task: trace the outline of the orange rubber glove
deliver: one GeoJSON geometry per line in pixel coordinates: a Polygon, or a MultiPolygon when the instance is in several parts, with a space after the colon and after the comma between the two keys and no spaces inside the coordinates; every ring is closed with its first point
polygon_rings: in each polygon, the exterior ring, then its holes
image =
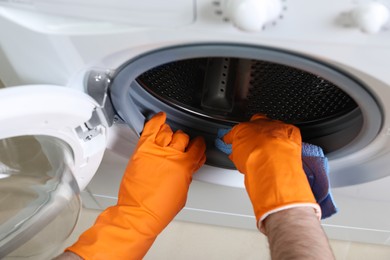
{"type": "Polygon", "coordinates": [[[190,143],[188,135],[179,130],[173,133],[170,127],[165,123],[166,119],[165,113],[160,112],[147,122],[134,153],[128,165],[121,183],[117,205],[108,208],[99,215],[95,224],[90,229],[83,233],[75,244],[67,249],[85,259],[127,259],[142,259],[153,243],[156,237],[171,221],[184,206],[186,201],[188,189],[191,182],[193,173],[199,169],[205,162],[205,151],[206,147],[203,138],[194,138],[190,143]]]}
{"type": "Polygon", "coordinates": [[[284,122],[269,119],[262,115],[258,114],[253,116],[249,122],[241,123],[232,128],[230,132],[223,137],[224,142],[228,144],[232,144],[232,152],[229,157],[233,162],[239,171],[245,175],[245,186],[252,203],[257,220],[258,228],[264,233],[262,222],[268,215],[289,208],[306,206],[313,207],[319,218],[321,217],[321,210],[315,199],[306,176],[303,169],[301,155],[301,138],[299,129],[295,126],[283,123],[284,122]]]}

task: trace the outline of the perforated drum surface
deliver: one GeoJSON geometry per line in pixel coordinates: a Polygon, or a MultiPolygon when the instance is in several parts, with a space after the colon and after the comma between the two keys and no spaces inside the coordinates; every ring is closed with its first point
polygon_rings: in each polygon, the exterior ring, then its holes
{"type": "Polygon", "coordinates": [[[207,63],[207,59],[193,59],[191,60],[187,60],[166,64],[155,68],[144,73],[138,78],[138,82],[147,89],[157,95],[188,106],[199,107],[199,99],[201,98],[201,94],[206,67],[207,63]]]}
{"type": "Polygon", "coordinates": [[[357,105],[352,98],[335,85],[323,78],[301,70],[283,65],[264,61],[244,60],[249,64],[248,71],[234,71],[234,73],[241,73],[249,75],[249,80],[245,82],[234,82],[233,107],[231,112],[219,113],[202,107],[202,94],[205,82],[209,59],[204,58],[179,61],[159,66],[142,74],[137,80],[142,86],[154,95],[173,104],[179,105],[210,116],[217,115],[233,121],[245,121],[252,115],[256,113],[263,113],[271,118],[293,123],[303,123],[321,121],[341,116],[353,110],[357,105]],[[247,89],[245,96],[236,94],[240,88],[247,89]]]}

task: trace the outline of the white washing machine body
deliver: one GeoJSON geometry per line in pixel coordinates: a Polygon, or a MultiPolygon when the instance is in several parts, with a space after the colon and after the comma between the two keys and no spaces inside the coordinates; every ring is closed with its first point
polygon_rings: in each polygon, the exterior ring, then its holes
{"type": "MultiPolygon", "coordinates": [[[[370,1],[286,1],[281,3],[281,9],[276,18],[264,24],[258,32],[245,32],[245,25],[238,23],[239,29],[230,23],[231,17],[225,8],[226,1],[192,1],[148,1],[127,6],[120,1],[108,4],[100,8],[78,9],[76,2],[63,6],[53,0],[53,6],[40,1],[11,3],[7,2],[0,4],[0,29],[2,33],[0,58],[1,69],[0,76],[6,86],[17,86],[29,84],[51,84],[53,88],[67,87],[75,89],[83,96],[87,90],[88,80],[95,80],[97,85],[102,82],[108,86],[126,68],[133,64],[132,73],[136,75],[156,66],[179,59],[228,54],[249,58],[262,50],[285,53],[334,68],[363,83],[364,88],[348,89],[361,106],[364,122],[357,139],[364,139],[364,145],[330,156],[331,179],[337,188],[333,189],[334,197],[340,209],[339,214],[323,223],[325,229],[332,238],[384,244],[390,243],[390,193],[386,187],[389,183],[390,135],[390,75],[388,71],[390,56],[390,33],[386,29],[386,19],[380,31],[350,20],[360,7],[370,1]],[[234,50],[241,48],[241,54],[234,54],[234,50]],[[124,12],[116,16],[119,9],[124,12]]],[[[196,175],[186,208],[177,218],[197,222],[247,228],[255,228],[252,210],[243,185],[243,176],[236,171],[205,165],[196,175]]],[[[84,206],[102,209],[115,202],[119,183],[125,165],[138,138],[139,129],[118,123],[108,128],[104,116],[99,116],[108,134],[108,151],[101,167],[84,194],[84,206]]],[[[104,109],[106,94],[98,95],[95,110],[104,109]]],[[[92,165],[85,182],[76,177],[82,190],[94,173],[92,165]]],[[[302,62],[307,69],[311,70],[311,63],[302,62]]],[[[389,1],[382,1],[383,5],[389,7],[389,1]]],[[[80,143],[86,141],[77,134],[80,143]]],[[[285,56],[281,56],[278,61],[283,62],[285,56]]],[[[83,145],[73,145],[76,150],[83,145]]]]}

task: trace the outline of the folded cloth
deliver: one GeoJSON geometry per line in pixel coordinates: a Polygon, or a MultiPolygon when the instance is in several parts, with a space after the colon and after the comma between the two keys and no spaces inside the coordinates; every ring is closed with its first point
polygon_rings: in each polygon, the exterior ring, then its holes
{"type": "MultiPolygon", "coordinates": [[[[333,199],[330,189],[328,160],[325,156],[321,147],[303,142],[302,145],[302,160],[303,168],[313,193],[315,197],[317,202],[320,206],[322,211],[322,219],[327,218],[338,212],[338,210],[333,199]]],[[[227,134],[231,129],[219,129],[215,141],[215,145],[217,149],[228,155],[230,155],[232,151],[232,144],[227,144],[222,140],[223,136],[227,134]]]]}

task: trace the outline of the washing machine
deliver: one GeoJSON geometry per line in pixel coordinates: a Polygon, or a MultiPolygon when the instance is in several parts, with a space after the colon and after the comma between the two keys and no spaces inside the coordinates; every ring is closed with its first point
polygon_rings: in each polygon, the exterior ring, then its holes
{"type": "Polygon", "coordinates": [[[390,169],[390,103],[390,75],[388,71],[390,60],[389,1],[353,0],[310,1],[296,0],[184,0],[107,1],[9,0],[0,2],[0,78],[6,88],[0,90],[0,147],[0,184],[3,191],[0,240],[0,255],[9,257],[48,254],[72,232],[81,208],[80,193],[84,207],[102,209],[115,203],[121,176],[146,121],[154,112],[165,111],[171,128],[185,130],[191,136],[204,135],[207,145],[207,163],[194,176],[186,206],[176,219],[194,222],[255,229],[255,219],[243,183],[243,176],[238,173],[227,156],[213,147],[217,129],[231,127],[258,112],[297,125],[301,130],[303,141],[321,146],[329,159],[331,187],[340,213],[321,224],[330,238],[381,244],[390,244],[390,169]],[[58,239],[47,239],[57,235],[58,239]]]}

